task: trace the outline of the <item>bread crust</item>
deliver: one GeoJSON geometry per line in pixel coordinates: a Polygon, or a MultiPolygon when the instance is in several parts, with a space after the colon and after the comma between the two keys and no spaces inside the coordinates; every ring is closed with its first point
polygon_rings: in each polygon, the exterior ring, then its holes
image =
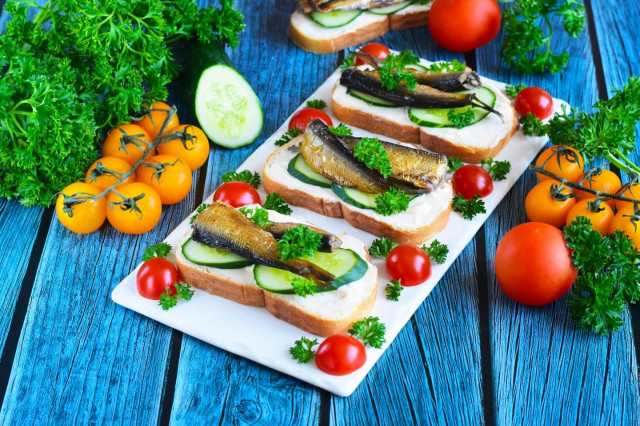
{"type": "Polygon", "coordinates": [[[389,30],[404,30],[418,27],[427,26],[428,22],[429,11],[427,10],[408,13],[397,13],[389,15],[389,30]]]}

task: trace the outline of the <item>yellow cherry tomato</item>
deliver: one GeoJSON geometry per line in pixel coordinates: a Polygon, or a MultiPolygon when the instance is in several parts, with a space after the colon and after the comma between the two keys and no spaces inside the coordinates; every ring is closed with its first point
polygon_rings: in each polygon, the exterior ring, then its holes
{"type": "Polygon", "coordinates": [[[106,201],[105,197],[94,200],[87,200],[83,202],[71,203],[69,197],[81,197],[101,194],[102,190],[96,186],[87,183],[77,182],[69,185],[62,190],[56,201],[56,214],[61,223],[68,229],[75,233],[84,234],[90,233],[95,231],[101,227],[105,220],[107,212],[106,201]],[[64,200],[68,200],[67,204],[64,200]]]}
{"type": "Polygon", "coordinates": [[[170,133],[176,133],[176,137],[162,144],[158,148],[159,154],[174,155],[185,161],[192,171],[201,167],[206,161],[208,157],[210,147],[208,139],[202,130],[195,126],[182,124],[172,129],[170,133]]]}
{"type": "MultiPolygon", "coordinates": [[[[583,158],[579,152],[571,147],[563,146],[551,146],[544,150],[538,157],[535,163],[536,166],[541,167],[544,165],[545,170],[564,178],[570,181],[575,182],[579,181],[584,175],[584,162],[583,158]]],[[[548,176],[536,172],[539,181],[548,180],[556,180],[548,176]]]]}
{"type": "Polygon", "coordinates": [[[634,243],[636,247],[640,249],[640,221],[633,223],[630,216],[634,215],[634,208],[632,204],[622,207],[615,215],[610,225],[609,233],[613,233],[618,230],[629,236],[629,237],[634,243]]]}
{"type": "MultiPolygon", "coordinates": [[[[618,192],[618,194],[631,199],[636,200],[640,200],[640,183],[635,183],[625,188],[618,192]]],[[[625,206],[630,205],[632,207],[633,203],[627,201],[615,200],[614,199],[614,203],[617,211],[621,210],[625,206]]]]}
{"type": "Polygon", "coordinates": [[[188,194],[191,189],[192,181],[192,172],[185,162],[172,155],[157,155],[146,160],[137,171],[137,181],[151,186],[158,194],[163,204],[174,204],[183,200],[188,194]]]}
{"type": "Polygon", "coordinates": [[[568,213],[566,220],[566,225],[569,225],[577,216],[584,216],[590,220],[592,229],[597,231],[604,236],[609,231],[611,223],[614,217],[614,214],[612,209],[607,203],[601,202],[599,206],[599,211],[595,212],[590,210],[589,205],[590,202],[594,202],[597,198],[594,197],[590,198],[586,198],[579,201],[572,207],[568,213]]]}
{"type": "Polygon", "coordinates": [[[112,156],[122,158],[132,166],[137,162],[148,149],[152,142],[151,138],[143,128],[134,124],[123,124],[112,130],[103,143],[102,152],[103,157],[112,156]]]}
{"type": "MultiPolygon", "coordinates": [[[[134,123],[145,129],[152,140],[156,138],[162,127],[164,122],[167,118],[170,106],[164,102],[159,101],[153,103],[150,108],[150,112],[141,119],[134,123]]],[[[165,129],[165,133],[171,130],[180,124],[177,113],[171,117],[165,129]]]]}
{"type": "MultiPolygon", "coordinates": [[[[593,176],[590,183],[588,179],[581,183],[585,187],[605,193],[614,194],[620,190],[622,185],[619,177],[615,173],[605,169],[598,175],[593,176]]],[[[580,190],[576,190],[573,192],[577,195],[579,200],[593,197],[596,195],[585,191],[580,190]]],[[[605,201],[610,207],[614,206],[613,200],[605,201]]]]}
{"type": "MultiPolygon", "coordinates": [[[[564,201],[560,201],[553,198],[551,193],[553,185],[558,185],[554,180],[544,180],[533,187],[527,195],[525,201],[525,207],[526,213],[530,221],[535,222],[543,222],[558,227],[564,225],[569,210],[574,206],[576,202],[574,198],[568,198],[564,201]]],[[[563,195],[570,195],[572,191],[566,187],[559,192],[563,195]]]]}
{"type": "Polygon", "coordinates": [[[112,226],[121,232],[131,234],[141,234],[149,231],[156,226],[160,219],[162,211],[161,201],[159,196],[155,190],[148,185],[139,182],[135,182],[122,185],[117,188],[117,192],[110,192],[107,198],[107,219],[112,226]]]}
{"type": "MultiPolygon", "coordinates": [[[[90,167],[86,174],[86,182],[95,185],[104,191],[104,190],[117,182],[123,174],[127,172],[131,169],[131,165],[124,159],[117,157],[102,157],[95,161],[90,167]]],[[[135,182],[135,173],[133,173],[121,184],[135,182]]]]}

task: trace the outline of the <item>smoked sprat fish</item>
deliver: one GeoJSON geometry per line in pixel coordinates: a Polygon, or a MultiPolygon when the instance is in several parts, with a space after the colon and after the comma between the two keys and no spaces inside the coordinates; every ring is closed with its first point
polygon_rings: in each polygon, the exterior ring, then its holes
{"type": "Polygon", "coordinates": [[[388,6],[400,3],[407,0],[297,0],[298,8],[305,13],[316,11],[323,13],[340,10],[354,10],[358,9],[363,10],[388,6]]]}
{"type": "Polygon", "coordinates": [[[227,250],[244,257],[256,263],[289,271],[314,281],[321,286],[325,286],[336,278],[333,275],[316,265],[303,259],[282,260],[277,242],[273,235],[257,226],[241,212],[224,202],[214,202],[199,214],[193,224],[193,240],[213,247],[227,250]]]}

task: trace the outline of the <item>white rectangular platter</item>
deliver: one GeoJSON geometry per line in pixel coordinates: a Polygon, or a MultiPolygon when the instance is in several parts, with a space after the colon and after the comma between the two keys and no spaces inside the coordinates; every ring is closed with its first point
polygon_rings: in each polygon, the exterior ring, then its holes
{"type": "MultiPolygon", "coordinates": [[[[527,137],[519,130],[495,159],[511,161],[512,168],[506,180],[495,182],[493,193],[485,199],[487,213],[479,215],[469,222],[453,211],[446,229],[435,237],[449,246],[450,251],[445,264],[433,264],[432,276],[422,285],[405,288],[398,302],[386,300],[384,289],[390,278],[385,269],[383,260],[373,260],[379,271],[378,296],[371,315],[378,317],[387,326],[386,343],[380,350],[367,347],[367,361],[360,370],[345,376],[331,376],[320,371],[313,362],[300,365],[289,356],[289,349],[300,336],[316,337],[272,316],[266,309],[241,305],[196,289],[193,299],[168,311],[163,311],[156,301],[145,299],[138,294],[136,287],[136,274],[139,266],[112,291],[112,298],[116,303],[213,345],[329,391],[340,396],[348,396],[353,392],[418,308],[499,203],[522,174],[546,142],[546,138],[527,137]]],[[[322,216],[294,206],[292,216],[310,222],[335,234],[347,232],[362,240],[368,247],[375,237],[351,226],[344,220],[322,216]]],[[[261,172],[265,159],[277,147],[273,144],[287,129],[288,119],[278,131],[263,143],[238,169],[261,172]]],[[[341,73],[337,69],[308,99],[323,99],[328,105],[327,111],[336,126],[339,122],[331,113],[331,91],[341,73]]],[[[188,217],[164,240],[174,247],[190,227],[188,217]]],[[[367,132],[353,127],[354,136],[373,136],[367,132]]],[[[559,111],[562,101],[554,100],[555,111],[559,111]]],[[[504,84],[493,82],[494,87],[504,91],[504,84]]],[[[261,186],[260,191],[263,200],[266,194],[261,186]]],[[[204,202],[212,202],[211,194],[204,202]]]]}

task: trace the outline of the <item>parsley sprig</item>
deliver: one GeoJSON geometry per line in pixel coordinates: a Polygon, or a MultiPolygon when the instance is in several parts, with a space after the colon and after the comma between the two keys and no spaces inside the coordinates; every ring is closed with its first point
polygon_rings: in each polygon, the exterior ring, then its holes
{"type": "Polygon", "coordinates": [[[442,243],[435,239],[429,246],[425,245],[421,247],[429,257],[430,259],[439,264],[445,263],[448,253],[449,253],[449,249],[447,245],[442,243]]]}
{"type": "Polygon", "coordinates": [[[280,195],[274,192],[268,195],[265,200],[263,204],[264,209],[272,210],[285,215],[289,215],[293,212],[289,205],[280,195]]]}
{"type": "Polygon", "coordinates": [[[386,285],[385,290],[387,299],[393,301],[398,301],[403,289],[400,280],[392,280],[386,285]]]}
{"type": "Polygon", "coordinates": [[[294,360],[295,360],[299,363],[308,363],[314,358],[315,354],[314,347],[318,344],[317,339],[311,340],[305,337],[302,337],[298,340],[296,340],[294,346],[289,349],[289,352],[294,360]]]}
{"type": "Polygon", "coordinates": [[[320,246],[322,235],[317,232],[312,230],[306,226],[302,225],[299,225],[295,227],[287,229],[282,237],[278,242],[280,252],[282,260],[298,258],[305,256],[310,256],[314,254],[320,246]]]}
{"type": "Polygon", "coordinates": [[[385,335],[386,327],[384,323],[380,322],[378,317],[368,317],[364,319],[353,323],[351,328],[348,331],[350,334],[359,339],[366,345],[376,348],[381,348],[386,341],[385,335]]]}
{"type": "Polygon", "coordinates": [[[312,280],[297,276],[292,280],[291,285],[293,290],[295,294],[304,298],[308,295],[312,295],[316,293],[318,288],[316,283],[312,280]]]}
{"type": "Polygon", "coordinates": [[[484,201],[481,199],[480,195],[475,195],[470,199],[465,199],[461,194],[457,194],[454,198],[452,202],[452,206],[454,210],[460,212],[464,218],[468,220],[472,220],[477,214],[486,213],[486,209],[484,201]]]}
{"type": "Polygon", "coordinates": [[[527,136],[545,136],[548,127],[539,119],[532,113],[528,112],[525,116],[521,117],[520,122],[523,133],[527,136]]]}
{"type": "Polygon", "coordinates": [[[485,167],[487,171],[494,181],[498,181],[506,179],[506,175],[507,176],[511,169],[511,164],[508,160],[501,161],[497,161],[490,158],[485,160],[481,160],[481,165],[485,167]]]}
{"type": "Polygon", "coordinates": [[[317,109],[322,110],[327,107],[327,105],[325,101],[317,99],[313,99],[315,100],[310,100],[306,102],[306,107],[309,108],[313,108],[317,109]]]}
{"type": "Polygon", "coordinates": [[[469,126],[473,121],[475,117],[475,112],[469,107],[457,112],[456,109],[448,109],[447,117],[451,122],[453,126],[459,129],[469,126]]]}
{"type": "Polygon", "coordinates": [[[390,162],[389,157],[382,144],[377,137],[372,138],[361,138],[355,145],[353,151],[353,156],[365,164],[370,169],[379,171],[382,176],[385,177],[389,176],[393,171],[390,162]]]}
{"type": "Polygon", "coordinates": [[[168,310],[176,306],[177,306],[179,300],[181,299],[187,301],[191,300],[195,292],[192,290],[190,285],[176,282],[174,285],[176,291],[174,295],[171,295],[171,292],[169,288],[166,288],[164,293],[162,293],[159,300],[159,304],[164,311],[168,310]]]}
{"type": "Polygon", "coordinates": [[[427,69],[428,71],[436,73],[447,73],[462,72],[466,71],[466,64],[465,64],[455,59],[448,62],[447,61],[435,62],[430,65],[427,69]]]}
{"type": "Polygon", "coordinates": [[[223,173],[221,177],[222,181],[224,182],[239,181],[248,183],[252,186],[257,189],[261,182],[260,175],[256,172],[252,172],[248,170],[244,170],[236,173],[236,171],[223,173]]]}
{"type": "Polygon", "coordinates": [[[521,84],[513,85],[507,84],[506,87],[506,92],[507,96],[513,99],[516,98],[519,93],[527,87],[524,84],[520,83],[521,84]]]}
{"type": "Polygon", "coordinates": [[[379,195],[375,199],[376,206],[374,210],[378,213],[387,216],[406,211],[408,209],[411,197],[399,189],[391,188],[384,193],[379,195]]]}
{"type": "Polygon", "coordinates": [[[565,68],[569,59],[568,52],[553,53],[551,44],[553,32],[552,16],[556,15],[562,18],[564,29],[569,36],[575,37],[582,31],[584,24],[584,5],[577,0],[516,0],[511,8],[506,9],[503,14],[504,31],[505,35],[501,52],[501,56],[506,63],[520,73],[529,74],[533,72],[547,72],[556,73],[565,68]],[[540,24],[544,24],[546,28],[541,28],[540,24]]]}
{"type": "Polygon", "coordinates": [[[368,250],[371,256],[387,257],[390,251],[398,245],[398,243],[385,237],[381,237],[383,238],[376,239],[372,242],[371,246],[368,250]]]}
{"type": "Polygon", "coordinates": [[[211,205],[207,203],[203,203],[199,205],[195,213],[191,218],[190,220],[190,224],[193,224],[197,218],[200,213],[205,209],[211,205]]]}
{"type": "Polygon", "coordinates": [[[151,246],[146,249],[142,257],[142,261],[144,262],[155,257],[160,257],[164,258],[170,253],[172,248],[169,244],[162,242],[163,243],[156,244],[151,246]]]}
{"type": "Polygon", "coordinates": [[[250,208],[244,207],[240,207],[239,211],[249,218],[256,226],[262,227],[266,225],[270,222],[268,212],[267,210],[261,207],[250,208]]]}
{"type": "Polygon", "coordinates": [[[300,130],[296,129],[298,128],[293,128],[284,133],[281,137],[274,142],[276,146],[282,146],[289,142],[293,139],[301,134],[300,130]]]}
{"type": "Polygon", "coordinates": [[[336,127],[329,127],[329,130],[336,135],[341,136],[352,136],[353,134],[352,130],[347,126],[343,123],[341,123],[336,127]]]}
{"type": "Polygon", "coordinates": [[[464,164],[461,159],[460,159],[456,157],[449,157],[448,160],[448,169],[449,173],[453,173],[463,166],[464,166],[464,164]]]}
{"type": "Polygon", "coordinates": [[[398,54],[389,54],[382,62],[381,66],[378,70],[382,85],[386,90],[392,90],[398,86],[401,82],[404,82],[409,90],[414,90],[417,83],[417,79],[410,71],[406,70],[406,65],[419,64],[419,58],[410,51],[403,51],[398,54]]]}

